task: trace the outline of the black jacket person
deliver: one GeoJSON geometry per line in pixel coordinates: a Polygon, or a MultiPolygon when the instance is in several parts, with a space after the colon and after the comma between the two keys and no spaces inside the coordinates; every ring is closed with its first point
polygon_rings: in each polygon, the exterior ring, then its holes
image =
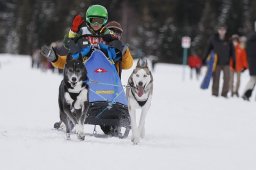
{"type": "MultiPolygon", "coordinates": [[[[233,45],[231,41],[229,41],[225,34],[226,33],[221,31],[226,31],[226,27],[219,27],[218,29],[218,33],[214,35],[210,38],[206,49],[204,55],[204,56],[203,60],[204,62],[212,50],[216,55],[217,53],[217,61],[215,69],[213,73],[212,95],[217,96],[219,95],[219,86],[220,74],[222,70],[224,74],[224,82],[221,94],[223,97],[227,97],[227,94],[229,90],[230,70],[230,66],[229,66],[231,57],[232,58],[234,62],[235,60],[235,53],[233,45]]],[[[235,62],[234,63],[235,66],[235,62]]]]}

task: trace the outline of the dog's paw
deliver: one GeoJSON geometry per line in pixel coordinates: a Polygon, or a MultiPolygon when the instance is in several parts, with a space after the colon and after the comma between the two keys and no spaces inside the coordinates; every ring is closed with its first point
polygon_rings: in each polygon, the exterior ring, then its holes
{"type": "Polygon", "coordinates": [[[67,140],[71,140],[70,133],[66,133],[66,138],[67,140]]]}
{"type": "Polygon", "coordinates": [[[138,137],[132,137],[131,141],[132,141],[134,145],[136,145],[140,142],[140,138],[138,137]]]}
{"type": "Polygon", "coordinates": [[[78,139],[80,140],[84,140],[85,138],[85,133],[81,132],[77,134],[78,139]]]}
{"type": "Polygon", "coordinates": [[[84,127],[82,125],[76,124],[74,128],[75,130],[75,132],[76,134],[83,133],[84,129],[84,127]]]}
{"type": "Polygon", "coordinates": [[[77,124],[76,126],[75,124],[75,131],[79,140],[84,140],[85,139],[85,135],[84,130],[82,125],[77,124]]]}
{"type": "Polygon", "coordinates": [[[140,141],[140,133],[139,132],[141,131],[135,130],[134,129],[131,140],[134,144],[138,144],[140,141]]]}
{"type": "Polygon", "coordinates": [[[136,145],[137,144],[140,142],[140,136],[138,132],[135,132],[132,136],[131,141],[134,142],[132,143],[136,145]]]}

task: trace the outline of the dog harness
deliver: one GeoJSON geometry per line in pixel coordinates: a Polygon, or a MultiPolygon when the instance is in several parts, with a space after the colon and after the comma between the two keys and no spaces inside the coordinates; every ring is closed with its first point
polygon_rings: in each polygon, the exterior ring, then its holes
{"type": "Polygon", "coordinates": [[[73,93],[68,91],[68,89],[73,89],[73,87],[70,87],[72,86],[68,83],[67,85],[65,82],[64,86],[64,90],[68,92],[70,96],[73,100],[72,107],[74,107],[75,102],[77,99],[77,98],[80,94],[84,88],[87,88],[87,86],[84,82],[81,87],[82,87],[80,91],[78,92],[80,93],[73,93]]]}
{"type": "MultiPolygon", "coordinates": [[[[145,105],[148,99],[148,98],[144,101],[138,101],[136,100],[139,105],[142,107],[145,105]]],[[[134,97],[136,99],[135,95],[133,91],[134,90],[131,90],[132,94],[134,97]]]]}
{"type": "MultiPolygon", "coordinates": [[[[138,101],[136,100],[139,105],[142,107],[145,105],[148,100],[148,98],[144,101],[138,101]]],[[[135,87],[133,82],[129,82],[129,86],[132,87],[136,88],[135,87]]],[[[134,97],[136,99],[135,95],[132,89],[131,90],[132,94],[134,97]]]]}

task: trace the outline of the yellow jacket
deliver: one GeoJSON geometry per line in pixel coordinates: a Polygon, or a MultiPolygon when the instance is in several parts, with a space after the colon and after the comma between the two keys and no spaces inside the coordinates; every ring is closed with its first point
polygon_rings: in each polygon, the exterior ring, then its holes
{"type": "MultiPolygon", "coordinates": [[[[116,68],[119,74],[119,71],[120,73],[119,66],[121,61],[121,68],[124,69],[128,69],[132,67],[133,63],[133,58],[130,52],[129,48],[127,48],[127,49],[122,57],[122,58],[123,59],[119,62],[115,63],[116,68]]],[[[52,65],[56,68],[60,69],[64,69],[65,63],[66,65],[66,60],[67,56],[58,56],[58,57],[57,61],[53,62],[52,61],[52,65]]]]}
{"type": "Polygon", "coordinates": [[[132,67],[133,63],[133,58],[130,52],[129,48],[127,48],[127,49],[123,55],[122,58],[122,60],[116,63],[115,64],[116,68],[118,73],[120,73],[120,62],[121,64],[121,69],[126,69],[124,70],[129,69],[132,67]]]}

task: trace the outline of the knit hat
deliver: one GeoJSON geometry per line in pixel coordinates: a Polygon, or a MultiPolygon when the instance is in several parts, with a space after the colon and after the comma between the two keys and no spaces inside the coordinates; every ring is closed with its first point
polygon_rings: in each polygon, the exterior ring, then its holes
{"type": "Polygon", "coordinates": [[[237,34],[233,34],[235,35],[232,35],[231,40],[234,41],[240,42],[239,36],[237,34]]]}
{"type": "Polygon", "coordinates": [[[110,21],[106,26],[106,28],[111,29],[116,29],[120,31],[120,32],[124,32],[123,31],[121,24],[115,21],[110,21]]]}

